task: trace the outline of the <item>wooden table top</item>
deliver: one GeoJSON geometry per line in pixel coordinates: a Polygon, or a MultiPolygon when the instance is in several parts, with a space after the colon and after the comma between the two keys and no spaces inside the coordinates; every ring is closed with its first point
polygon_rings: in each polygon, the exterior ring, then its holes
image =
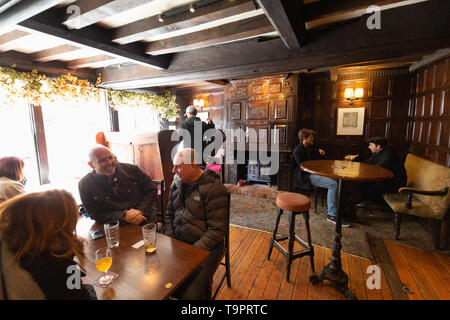
{"type": "MultiPolygon", "coordinates": [[[[131,225],[120,225],[120,246],[112,249],[112,257],[113,261],[110,271],[118,273],[119,277],[105,289],[94,285],[98,299],[143,300],[147,299],[154,300],[167,299],[192,273],[209,255],[208,251],[188,244],[162,234],[157,233],[157,250],[151,254],[146,254],[143,245],[137,249],[131,246],[142,240],[141,226],[131,225]]],[[[103,226],[88,218],[81,218],[77,225],[77,235],[88,241],[85,245],[86,260],[84,265],[87,275],[82,282],[91,284],[103,274],[95,268],[95,250],[106,246],[106,237],[93,241],[89,235],[89,230],[101,229],[105,234],[103,226]]]]}
{"type": "Polygon", "coordinates": [[[301,169],[310,173],[335,179],[340,179],[350,181],[381,181],[389,179],[393,177],[393,173],[389,170],[378,166],[357,162],[337,160],[310,160],[312,161],[307,161],[300,164],[301,169]]]}

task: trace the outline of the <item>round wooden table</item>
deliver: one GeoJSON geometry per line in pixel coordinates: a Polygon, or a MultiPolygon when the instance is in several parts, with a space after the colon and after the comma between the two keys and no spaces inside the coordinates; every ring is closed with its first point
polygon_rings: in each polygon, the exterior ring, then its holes
{"type": "Polygon", "coordinates": [[[335,238],[332,248],[332,254],[331,261],[322,271],[319,277],[319,281],[328,280],[334,283],[337,289],[345,294],[348,299],[356,299],[356,296],[348,289],[348,275],[342,270],[341,257],[340,252],[342,247],[341,242],[342,215],[341,212],[341,193],[342,181],[368,182],[369,181],[373,182],[387,180],[393,177],[393,173],[391,171],[381,167],[358,162],[335,160],[313,160],[304,162],[300,164],[301,169],[306,172],[338,180],[337,204],[335,238]]]}

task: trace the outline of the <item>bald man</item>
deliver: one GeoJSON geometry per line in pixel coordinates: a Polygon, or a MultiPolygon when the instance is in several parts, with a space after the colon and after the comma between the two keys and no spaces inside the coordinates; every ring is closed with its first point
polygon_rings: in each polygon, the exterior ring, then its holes
{"type": "Polygon", "coordinates": [[[216,172],[207,169],[203,171],[199,165],[194,163],[195,153],[194,149],[187,148],[175,155],[173,172],[175,176],[170,189],[170,196],[167,211],[164,217],[164,234],[193,245],[210,251],[210,254],[197,271],[175,292],[174,297],[185,299],[208,299],[208,284],[224,252],[224,241],[226,229],[227,211],[227,192],[216,172]]]}
{"type": "Polygon", "coordinates": [[[153,210],[157,195],[157,189],[156,184],[152,181],[148,175],[135,165],[118,162],[116,158],[108,148],[99,145],[90,149],[89,154],[89,160],[88,165],[94,170],[80,180],[79,185],[79,191],[83,206],[89,216],[97,222],[103,224],[113,220],[117,220],[121,223],[141,224],[149,222],[156,222],[156,212],[153,210]]]}

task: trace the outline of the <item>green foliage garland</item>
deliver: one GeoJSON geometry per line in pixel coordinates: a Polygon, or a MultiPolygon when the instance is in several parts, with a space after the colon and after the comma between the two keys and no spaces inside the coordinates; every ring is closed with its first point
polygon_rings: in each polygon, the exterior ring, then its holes
{"type": "MultiPolygon", "coordinates": [[[[40,74],[35,70],[28,72],[22,72],[15,70],[14,64],[11,68],[5,67],[0,67],[0,104],[7,104],[12,105],[24,99],[34,104],[41,104],[46,101],[69,101],[81,104],[93,99],[100,101],[100,91],[101,75],[98,77],[95,85],[91,84],[88,80],[82,80],[73,75],[68,74],[52,79],[40,74]]],[[[163,118],[170,119],[178,116],[178,104],[175,102],[176,96],[167,91],[162,95],[121,90],[106,89],[108,94],[109,104],[116,109],[127,107],[150,108],[155,111],[163,118]]]]}
{"type": "Polygon", "coordinates": [[[157,112],[162,118],[169,119],[177,117],[179,108],[177,103],[175,102],[176,96],[171,94],[167,89],[163,95],[158,95],[150,93],[144,93],[129,91],[108,89],[108,99],[110,106],[117,110],[124,107],[143,108],[150,108],[157,112]]]}

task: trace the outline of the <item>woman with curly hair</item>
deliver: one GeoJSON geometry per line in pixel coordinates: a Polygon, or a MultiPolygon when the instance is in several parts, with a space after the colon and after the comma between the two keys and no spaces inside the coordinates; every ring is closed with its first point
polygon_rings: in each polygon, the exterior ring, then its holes
{"type": "Polygon", "coordinates": [[[75,257],[82,266],[85,258],[82,241],[77,236],[75,232],[78,219],[78,209],[75,200],[70,193],[64,190],[48,190],[50,191],[31,193],[17,196],[0,204],[0,272],[2,276],[0,280],[0,294],[5,299],[96,299],[95,292],[91,286],[81,285],[81,277],[77,283],[74,274],[83,274],[74,260],[75,257]]]}

